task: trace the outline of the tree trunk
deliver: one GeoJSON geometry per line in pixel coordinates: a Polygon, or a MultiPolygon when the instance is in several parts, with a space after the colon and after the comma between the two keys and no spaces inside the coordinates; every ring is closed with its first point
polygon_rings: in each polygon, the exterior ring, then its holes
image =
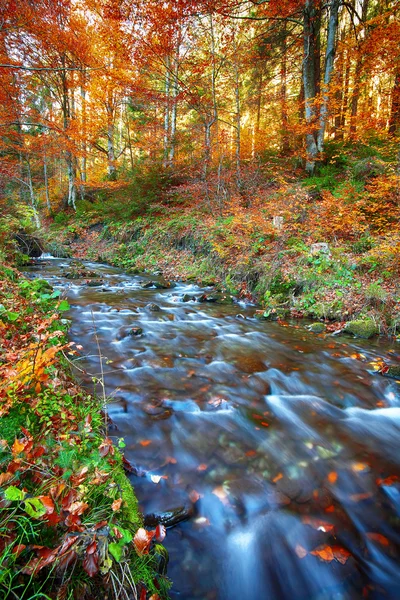
{"type": "Polygon", "coordinates": [[[86,184],[87,178],[87,157],[86,155],[87,151],[86,144],[87,122],[86,97],[86,73],[84,69],[82,72],[82,78],[80,91],[82,107],[82,135],[83,139],[82,144],[82,148],[81,169],[80,167],[81,175],[81,181],[86,184]]]}
{"type": "Polygon", "coordinates": [[[171,76],[170,69],[170,57],[167,55],[166,60],[165,90],[165,96],[166,100],[165,104],[164,125],[164,154],[163,165],[165,169],[168,165],[168,161],[170,138],[170,80],[171,76]]]}
{"type": "Polygon", "coordinates": [[[290,152],[290,146],[288,130],[288,121],[287,98],[287,45],[286,40],[287,32],[285,23],[282,34],[281,52],[282,56],[281,71],[281,78],[280,85],[281,91],[280,95],[281,109],[281,132],[282,136],[281,143],[281,153],[284,155],[290,152]]]}
{"type": "MultiPolygon", "coordinates": [[[[350,103],[351,107],[351,111],[350,130],[349,134],[351,139],[355,138],[357,127],[357,121],[358,105],[360,97],[362,84],[361,79],[363,68],[364,58],[364,54],[362,51],[367,34],[364,28],[364,39],[361,43],[359,49],[354,74],[353,90],[350,103]]],[[[362,23],[365,25],[367,18],[369,4],[369,0],[364,0],[362,7],[362,23]]]]}
{"type": "MultiPolygon", "coordinates": [[[[65,55],[62,55],[61,59],[62,69],[60,72],[62,88],[61,99],[61,105],[63,117],[63,127],[65,136],[68,144],[68,129],[70,121],[71,112],[70,111],[70,104],[68,90],[68,86],[65,55]]],[[[73,156],[71,151],[69,148],[65,154],[67,167],[68,187],[67,205],[72,206],[75,211],[76,209],[76,198],[75,175],[73,156]]]]}
{"type": "Polygon", "coordinates": [[[171,106],[170,129],[170,133],[168,161],[170,167],[173,168],[174,166],[176,146],[177,113],[177,99],[179,88],[178,78],[179,70],[179,59],[180,41],[178,40],[175,51],[174,62],[174,66],[172,76],[172,99],[171,106]]]}
{"type": "Polygon", "coordinates": [[[235,33],[234,41],[233,58],[234,82],[235,112],[236,120],[235,129],[235,152],[236,174],[236,184],[239,191],[242,195],[243,189],[242,190],[241,170],[241,109],[240,86],[239,68],[238,59],[238,52],[236,36],[236,31],[235,33]]]}
{"type": "Polygon", "coordinates": [[[115,131],[114,120],[114,116],[113,99],[109,97],[106,105],[107,119],[107,149],[108,171],[108,177],[110,181],[115,181],[117,178],[116,160],[115,155],[114,137],[115,131]]]}
{"type": "Polygon", "coordinates": [[[397,66],[395,77],[394,85],[392,90],[391,109],[388,132],[390,136],[394,136],[398,132],[400,125],[400,66],[397,66]]]}
{"type": "Polygon", "coordinates": [[[26,159],[27,167],[28,184],[29,192],[30,202],[33,213],[35,224],[37,229],[40,229],[41,225],[39,215],[37,210],[37,206],[36,201],[33,185],[31,170],[29,158],[26,159]]]}
{"type": "Polygon", "coordinates": [[[350,73],[350,69],[351,65],[349,49],[346,49],[346,56],[343,68],[344,69],[343,78],[344,76],[343,85],[343,89],[341,101],[338,116],[338,121],[337,126],[335,130],[335,139],[340,140],[344,140],[344,133],[346,125],[346,118],[347,114],[349,93],[350,73]]]}
{"type": "Polygon", "coordinates": [[[303,47],[304,54],[303,63],[303,79],[305,106],[305,118],[307,130],[305,138],[306,144],[306,171],[310,174],[314,173],[315,163],[318,152],[316,137],[317,121],[317,115],[316,100],[317,88],[316,75],[318,72],[318,44],[320,21],[320,11],[315,5],[315,0],[306,0],[303,12],[304,20],[303,47]]]}
{"type": "Polygon", "coordinates": [[[50,199],[49,191],[48,178],[47,159],[46,148],[44,148],[43,161],[44,182],[45,186],[45,191],[46,203],[49,214],[53,213],[52,212],[52,209],[50,199]]]}
{"type": "Polygon", "coordinates": [[[317,135],[317,144],[318,152],[322,155],[324,148],[324,139],[329,107],[329,90],[333,68],[336,44],[336,37],[338,25],[338,13],[340,0],[331,0],[330,7],[330,15],[328,27],[328,32],[325,58],[324,79],[324,85],[322,95],[322,102],[320,110],[319,129],[317,135]]]}

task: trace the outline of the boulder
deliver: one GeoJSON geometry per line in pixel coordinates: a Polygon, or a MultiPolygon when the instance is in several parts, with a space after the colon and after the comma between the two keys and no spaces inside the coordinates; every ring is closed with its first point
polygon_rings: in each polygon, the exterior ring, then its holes
{"type": "Polygon", "coordinates": [[[312,255],[323,254],[329,256],[330,254],[330,249],[328,243],[315,243],[311,245],[310,250],[310,254],[312,255]]]}
{"type": "Polygon", "coordinates": [[[386,377],[397,379],[400,379],[400,366],[391,366],[386,369],[381,371],[381,374],[386,377]]]}
{"type": "Polygon", "coordinates": [[[140,327],[133,327],[129,329],[128,334],[128,335],[133,336],[139,336],[143,334],[143,329],[140,327]]]}
{"type": "Polygon", "coordinates": [[[359,320],[350,321],[345,325],[344,330],[345,332],[361,338],[368,339],[379,333],[378,327],[375,322],[371,319],[361,319],[359,320]]]}
{"type": "Polygon", "coordinates": [[[157,304],[153,303],[150,303],[145,306],[145,308],[146,310],[152,312],[157,312],[161,311],[161,309],[157,304]]]}
{"type": "Polygon", "coordinates": [[[317,323],[313,323],[307,327],[309,330],[310,331],[317,334],[324,333],[326,330],[326,325],[320,322],[315,322],[317,323]]]}

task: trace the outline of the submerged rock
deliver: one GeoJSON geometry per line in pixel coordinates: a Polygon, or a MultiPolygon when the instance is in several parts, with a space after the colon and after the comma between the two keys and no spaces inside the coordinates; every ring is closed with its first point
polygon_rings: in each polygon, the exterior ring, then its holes
{"type": "Polygon", "coordinates": [[[151,289],[149,288],[158,289],[167,289],[174,288],[176,284],[172,282],[166,281],[162,282],[156,281],[141,281],[140,285],[142,289],[151,289]]]}
{"type": "Polygon", "coordinates": [[[98,279],[100,280],[90,280],[86,282],[86,285],[89,287],[98,287],[103,285],[104,284],[104,280],[98,279]]]}
{"type": "Polygon", "coordinates": [[[183,506],[172,509],[169,509],[165,511],[152,513],[145,515],[144,519],[144,523],[146,527],[154,527],[160,524],[164,525],[166,527],[171,527],[176,525],[181,522],[186,520],[192,517],[194,513],[193,507],[188,507],[183,506]]]}
{"type": "Polygon", "coordinates": [[[133,327],[129,329],[128,334],[128,335],[133,336],[138,336],[143,334],[143,329],[140,327],[133,327]]]}
{"type": "Polygon", "coordinates": [[[346,323],[344,330],[345,332],[361,338],[368,339],[379,333],[378,328],[375,322],[371,319],[356,320],[346,323]]]}
{"type": "Polygon", "coordinates": [[[189,302],[195,299],[194,297],[190,295],[185,293],[182,297],[181,299],[183,303],[189,302]]]}
{"type": "Polygon", "coordinates": [[[145,306],[145,309],[151,312],[157,312],[161,311],[161,307],[154,303],[150,303],[145,306]]]}
{"type": "Polygon", "coordinates": [[[312,323],[312,324],[308,326],[309,331],[310,331],[317,334],[323,333],[326,331],[326,327],[325,324],[318,322],[314,323],[312,323]]]}
{"type": "Polygon", "coordinates": [[[397,379],[400,379],[400,366],[391,366],[386,369],[381,371],[381,374],[386,377],[397,379]]]}

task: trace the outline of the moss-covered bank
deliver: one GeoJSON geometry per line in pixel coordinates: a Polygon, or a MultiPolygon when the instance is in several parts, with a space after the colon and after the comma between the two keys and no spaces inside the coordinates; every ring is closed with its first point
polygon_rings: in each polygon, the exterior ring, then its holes
{"type": "Polygon", "coordinates": [[[77,351],[66,339],[67,322],[60,315],[69,306],[46,282],[38,280],[29,282],[14,270],[0,266],[0,426],[0,597],[6,599],[50,598],[55,599],[134,598],[138,597],[167,598],[168,582],[158,572],[160,546],[151,547],[150,540],[162,537],[162,532],[145,533],[133,489],[124,473],[121,450],[124,441],[108,438],[102,402],[79,389],[70,374],[69,363],[77,351]],[[149,544],[143,544],[143,535],[149,537],[149,544]]]}

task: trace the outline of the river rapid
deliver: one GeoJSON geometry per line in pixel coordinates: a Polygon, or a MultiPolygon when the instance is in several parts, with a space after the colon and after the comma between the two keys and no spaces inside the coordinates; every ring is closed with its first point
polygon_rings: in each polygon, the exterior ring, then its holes
{"type": "Polygon", "coordinates": [[[86,279],[71,280],[66,277],[70,264],[67,259],[42,260],[28,269],[29,275],[47,279],[54,287],[64,290],[70,304],[70,339],[84,348],[77,362],[77,376],[90,391],[101,371],[97,340],[101,349],[105,390],[112,400],[107,409],[114,425],[109,434],[114,439],[125,438],[125,454],[135,470],[130,477],[144,515],[183,506],[194,511],[191,518],[169,529],[164,543],[170,554],[168,573],[173,582],[172,600],[339,600],[400,598],[399,542],[400,538],[400,383],[372,373],[381,357],[395,365],[400,356],[400,348],[381,340],[370,342],[343,337],[317,336],[307,331],[304,323],[289,327],[254,319],[255,306],[200,303],[195,299],[211,290],[180,282],[173,289],[142,288],[143,282],[159,281],[163,278],[147,275],[128,275],[115,267],[86,263],[104,282],[92,288],[86,279]]]}

